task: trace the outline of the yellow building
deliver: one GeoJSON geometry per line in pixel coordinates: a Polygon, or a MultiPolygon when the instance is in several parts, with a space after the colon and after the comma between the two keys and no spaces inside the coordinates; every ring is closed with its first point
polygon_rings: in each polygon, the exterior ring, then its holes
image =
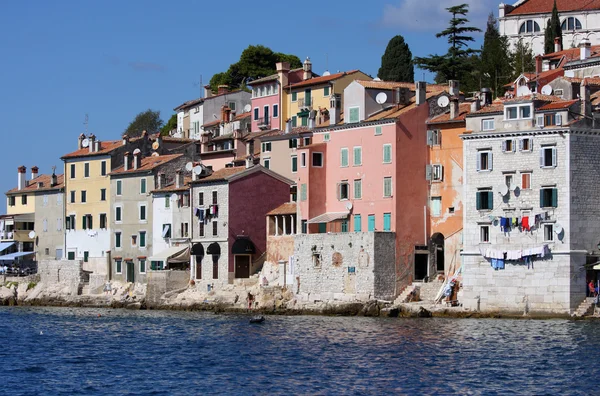
{"type": "MultiPolygon", "coordinates": [[[[329,118],[328,113],[330,105],[330,99],[332,95],[337,94],[341,96],[341,100],[343,101],[343,91],[353,80],[373,80],[370,76],[358,70],[343,72],[316,77],[312,77],[312,65],[307,57],[303,65],[304,77],[302,81],[287,85],[282,91],[282,110],[283,120],[289,120],[291,123],[290,127],[303,126],[309,126],[311,111],[315,121],[313,126],[317,127],[323,125],[328,125],[329,118]]],[[[343,102],[340,107],[343,108],[343,102]]]]}

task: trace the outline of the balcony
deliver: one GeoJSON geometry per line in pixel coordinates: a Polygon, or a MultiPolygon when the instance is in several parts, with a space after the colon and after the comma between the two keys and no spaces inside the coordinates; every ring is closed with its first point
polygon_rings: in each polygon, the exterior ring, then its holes
{"type": "Polygon", "coordinates": [[[29,242],[33,242],[35,239],[28,237],[32,230],[18,230],[16,231],[0,231],[0,240],[3,241],[29,242]]]}
{"type": "Polygon", "coordinates": [[[264,130],[270,129],[270,122],[271,120],[269,116],[264,116],[258,120],[258,125],[259,129],[264,130]]]}
{"type": "Polygon", "coordinates": [[[0,241],[12,241],[14,236],[14,233],[11,231],[0,231],[0,241]]]}
{"type": "Polygon", "coordinates": [[[309,95],[309,97],[299,98],[298,101],[298,105],[301,110],[311,110],[312,108],[312,99],[309,95]]]}

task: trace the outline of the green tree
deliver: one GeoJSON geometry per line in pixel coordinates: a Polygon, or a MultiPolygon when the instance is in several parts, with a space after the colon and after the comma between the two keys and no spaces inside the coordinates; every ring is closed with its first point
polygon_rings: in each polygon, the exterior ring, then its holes
{"type": "Polygon", "coordinates": [[[160,111],[154,111],[149,109],[136,115],[134,119],[129,125],[124,132],[127,136],[132,137],[139,137],[144,130],[151,134],[156,133],[160,131],[164,123],[160,116],[160,111]]]}
{"type": "Polygon", "coordinates": [[[500,94],[500,87],[511,81],[513,74],[513,70],[511,64],[507,60],[511,59],[511,55],[506,37],[500,35],[498,28],[497,21],[493,13],[490,13],[488,20],[481,53],[481,82],[482,86],[492,88],[497,96],[500,94]]]}
{"type": "Polygon", "coordinates": [[[408,82],[414,82],[414,70],[412,54],[408,45],[400,34],[390,40],[382,57],[381,64],[378,73],[378,77],[385,81],[408,82]]]}
{"type": "Polygon", "coordinates": [[[170,131],[176,129],[177,127],[177,114],[173,114],[169,119],[167,123],[161,128],[160,135],[163,136],[168,136],[170,131]]]}
{"type": "Polygon", "coordinates": [[[243,88],[249,79],[255,79],[267,76],[276,73],[275,66],[277,62],[289,62],[291,68],[297,68],[302,67],[302,63],[298,57],[294,55],[273,52],[271,49],[262,45],[250,45],[241,53],[240,58],[236,63],[230,65],[228,71],[215,74],[211,79],[209,84],[214,93],[217,91],[219,85],[228,85],[231,89],[243,88]]]}
{"type": "Polygon", "coordinates": [[[544,50],[545,54],[554,53],[554,38],[558,37],[562,49],[562,30],[558,12],[556,4],[556,0],[554,1],[551,18],[548,20],[544,35],[544,50]]]}
{"type": "Polygon", "coordinates": [[[461,84],[472,74],[473,68],[473,57],[471,57],[479,51],[468,48],[468,43],[474,41],[474,38],[467,33],[481,32],[480,29],[470,26],[464,26],[469,22],[466,16],[468,13],[468,3],[446,8],[446,9],[452,16],[448,27],[441,32],[436,34],[436,38],[446,37],[449,45],[448,52],[444,55],[431,55],[428,57],[419,57],[414,59],[415,63],[421,68],[436,73],[436,82],[444,82],[450,80],[460,80],[461,84]]]}
{"type": "Polygon", "coordinates": [[[519,41],[511,55],[511,65],[512,71],[511,80],[514,81],[521,73],[526,72],[535,72],[535,59],[533,55],[532,50],[526,43],[519,41]]]}

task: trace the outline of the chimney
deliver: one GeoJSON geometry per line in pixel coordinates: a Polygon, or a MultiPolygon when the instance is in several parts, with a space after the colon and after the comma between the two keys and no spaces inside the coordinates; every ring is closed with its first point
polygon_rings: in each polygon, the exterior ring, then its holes
{"type": "Polygon", "coordinates": [[[39,169],[37,166],[33,166],[31,169],[31,180],[35,180],[33,179],[37,178],[39,169]]]}
{"type": "Polygon", "coordinates": [[[589,58],[591,55],[591,45],[590,41],[586,38],[583,38],[585,39],[582,39],[579,45],[580,49],[580,60],[584,60],[589,58]]]}
{"type": "Polygon", "coordinates": [[[159,189],[159,190],[165,187],[166,185],[166,177],[165,173],[162,173],[162,172],[158,174],[157,181],[157,189],[159,189]]]}
{"type": "Polygon", "coordinates": [[[95,142],[95,149],[94,147],[95,152],[99,152],[100,150],[100,142],[101,141],[97,140],[95,142]]]}
{"type": "Polygon", "coordinates": [[[218,88],[218,95],[224,94],[229,92],[229,89],[227,85],[219,85],[218,88]]]}
{"type": "Polygon", "coordinates": [[[420,105],[426,101],[426,82],[422,81],[417,81],[415,84],[415,92],[416,96],[415,101],[416,99],[416,105],[420,105]]]}
{"type": "Polygon", "coordinates": [[[312,74],[312,64],[309,57],[307,57],[303,64],[303,80],[307,80],[311,78],[312,74]]]}
{"type": "Polygon", "coordinates": [[[334,94],[330,97],[329,120],[330,126],[332,126],[336,124],[340,121],[341,105],[341,94],[334,94]]]}
{"type": "Polygon", "coordinates": [[[88,138],[89,139],[89,143],[88,148],[89,146],[89,152],[92,153],[94,152],[95,146],[95,140],[96,138],[94,134],[90,134],[88,138]]]}
{"type": "Polygon", "coordinates": [[[277,63],[276,64],[276,69],[281,87],[285,87],[287,86],[289,81],[288,77],[290,69],[290,64],[287,62],[279,62],[277,63]]]}
{"type": "Polygon", "coordinates": [[[228,123],[230,120],[231,109],[226,105],[223,105],[221,108],[221,122],[224,123],[228,123]]]}
{"type": "Polygon", "coordinates": [[[25,166],[22,166],[18,167],[18,190],[22,190],[23,189],[27,186],[26,177],[26,172],[27,168],[25,166]]]}
{"type": "Polygon", "coordinates": [[[481,91],[482,104],[485,105],[491,105],[492,101],[492,99],[491,90],[488,88],[482,88],[481,91]]]}
{"type": "Polygon", "coordinates": [[[137,170],[140,166],[141,156],[141,152],[134,152],[133,157],[133,169],[137,170]]]}
{"type": "Polygon", "coordinates": [[[558,52],[562,51],[562,48],[560,42],[560,37],[555,37],[554,40],[554,52],[558,52]]]}
{"type": "Polygon", "coordinates": [[[290,133],[291,127],[291,119],[290,119],[286,121],[285,129],[285,133],[287,134],[290,133]]]}
{"type": "Polygon", "coordinates": [[[57,181],[57,177],[54,170],[53,171],[53,172],[51,176],[51,181],[50,186],[53,187],[57,185],[58,184],[57,181]]]}
{"type": "Polygon", "coordinates": [[[471,103],[471,107],[470,112],[473,113],[478,111],[479,109],[480,111],[480,101],[478,98],[471,103]]]}
{"type": "Polygon", "coordinates": [[[592,114],[591,113],[590,90],[588,85],[587,78],[584,78],[580,86],[580,95],[582,114],[585,118],[591,118],[592,114]]]}
{"type": "Polygon", "coordinates": [[[204,85],[204,98],[208,98],[213,96],[212,89],[211,91],[210,85],[206,85],[205,87],[204,85]]]}
{"type": "Polygon", "coordinates": [[[460,93],[459,86],[459,81],[457,80],[449,80],[449,92],[450,96],[452,96],[459,97],[460,93]]]}
{"type": "Polygon", "coordinates": [[[160,148],[162,147],[163,141],[162,136],[159,134],[156,138],[157,147],[160,148]]]}
{"type": "Polygon", "coordinates": [[[537,55],[535,58],[535,65],[536,73],[538,74],[542,72],[543,61],[543,57],[541,55],[537,55]]]}
{"type": "Polygon", "coordinates": [[[123,167],[124,165],[124,170],[127,171],[130,169],[130,152],[125,152],[124,155],[124,160],[123,167]]]}
{"type": "Polygon", "coordinates": [[[251,156],[247,156],[245,161],[246,163],[246,169],[250,168],[254,166],[254,163],[251,156]]]}
{"type": "Polygon", "coordinates": [[[85,136],[83,133],[79,135],[78,140],[78,149],[82,149],[83,147],[83,143],[82,143],[85,138],[85,136]]]}
{"type": "Polygon", "coordinates": [[[454,96],[453,95],[450,99],[450,120],[454,120],[459,114],[459,102],[458,97],[454,96]]]}
{"type": "Polygon", "coordinates": [[[176,188],[178,189],[183,187],[184,183],[184,177],[183,172],[179,169],[177,170],[176,171],[175,180],[176,188]]]}
{"type": "Polygon", "coordinates": [[[123,140],[123,145],[127,145],[129,142],[129,136],[125,134],[124,134],[122,138],[123,140]]]}

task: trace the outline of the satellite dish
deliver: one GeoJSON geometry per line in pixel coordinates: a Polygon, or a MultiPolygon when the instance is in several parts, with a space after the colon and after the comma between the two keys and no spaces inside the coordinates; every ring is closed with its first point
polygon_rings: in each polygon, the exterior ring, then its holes
{"type": "Polygon", "coordinates": [[[387,100],[387,94],[383,92],[381,92],[376,95],[376,101],[378,104],[382,104],[386,102],[387,100]]]}
{"type": "Polygon", "coordinates": [[[497,187],[497,192],[502,196],[504,196],[508,194],[509,190],[508,186],[506,184],[502,184],[497,187]]]}
{"type": "Polygon", "coordinates": [[[448,106],[449,104],[449,99],[446,95],[439,97],[437,101],[438,106],[443,108],[448,106]]]}
{"type": "Polygon", "coordinates": [[[380,81],[382,80],[378,77],[377,77],[372,80],[374,81],[380,81]]]}
{"type": "Polygon", "coordinates": [[[157,150],[159,147],[160,146],[158,142],[156,140],[152,145],[152,149],[155,150],[157,150]]]}
{"type": "Polygon", "coordinates": [[[89,145],[89,139],[85,138],[86,139],[83,139],[81,143],[82,145],[82,147],[87,148],[89,145]]]}
{"type": "Polygon", "coordinates": [[[159,153],[155,152],[154,151],[151,155],[151,156],[156,157],[160,156],[159,153]]]}
{"type": "Polygon", "coordinates": [[[351,210],[353,206],[352,202],[350,202],[348,201],[345,206],[347,207],[345,208],[349,211],[351,210]]]}
{"type": "Polygon", "coordinates": [[[246,104],[243,109],[244,113],[247,113],[251,111],[251,106],[250,104],[246,104]]]}
{"type": "Polygon", "coordinates": [[[530,89],[525,85],[521,86],[520,85],[517,89],[517,96],[523,96],[530,95],[531,93],[530,89]]]}
{"type": "Polygon", "coordinates": [[[564,230],[561,224],[557,223],[554,226],[554,231],[557,235],[562,233],[564,230]]]}
{"type": "Polygon", "coordinates": [[[193,171],[196,175],[200,175],[202,172],[202,167],[199,165],[195,165],[197,166],[193,167],[193,171]]]}
{"type": "Polygon", "coordinates": [[[551,95],[553,91],[552,87],[549,85],[544,85],[541,90],[541,93],[545,95],[551,95]]]}
{"type": "Polygon", "coordinates": [[[141,153],[141,150],[138,148],[137,148],[133,151],[133,155],[137,155],[141,153]]]}
{"type": "Polygon", "coordinates": [[[178,195],[174,193],[170,196],[171,201],[177,201],[178,199],[178,195]]]}
{"type": "Polygon", "coordinates": [[[28,235],[30,239],[31,239],[35,238],[36,234],[35,231],[30,231],[28,235]]]}
{"type": "Polygon", "coordinates": [[[323,74],[323,76],[329,76],[331,74],[327,69],[323,74]]]}
{"type": "Polygon", "coordinates": [[[191,162],[187,162],[189,163],[186,163],[185,167],[186,171],[191,172],[193,168],[193,163],[191,162]]]}

